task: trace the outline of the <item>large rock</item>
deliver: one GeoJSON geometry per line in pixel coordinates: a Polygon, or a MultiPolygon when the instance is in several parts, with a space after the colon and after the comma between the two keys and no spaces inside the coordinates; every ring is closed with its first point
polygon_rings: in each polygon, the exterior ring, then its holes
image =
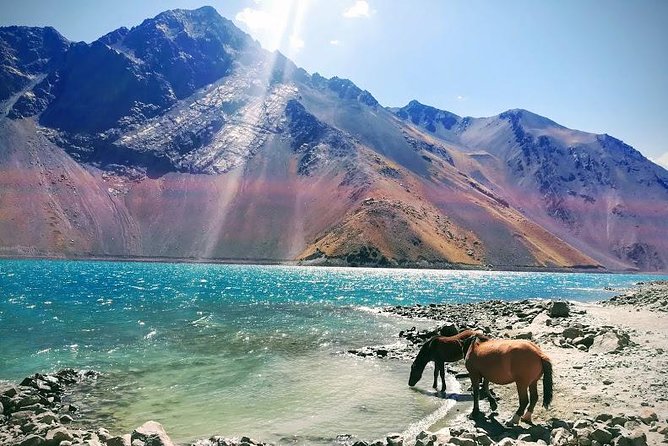
{"type": "Polygon", "coordinates": [[[550,440],[551,435],[551,431],[547,427],[540,424],[536,424],[529,427],[528,432],[531,437],[532,441],[536,442],[540,440],[547,442],[550,440]]]}
{"type": "Polygon", "coordinates": [[[611,330],[595,337],[594,341],[589,351],[593,353],[612,353],[620,350],[629,344],[629,340],[627,336],[621,336],[611,330]]]}
{"type": "Polygon", "coordinates": [[[39,446],[46,445],[46,440],[42,437],[37,435],[31,434],[33,435],[29,435],[19,443],[17,443],[17,446],[39,446]]]}
{"type": "Polygon", "coordinates": [[[399,434],[389,434],[386,438],[386,442],[387,446],[403,446],[403,437],[399,434]]]}
{"type": "Polygon", "coordinates": [[[131,441],[139,440],[147,446],[176,446],[169,437],[161,424],[154,421],[148,421],[131,433],[131,441]]]}
{"type": "Polygon", "coordinates": [[[450,438],[449,443],[454,445],[461,446],[476,446],[476,441],[472,439],[468,438],[460,437],[454,437],[450,438]]]}
{"type": "Polygon", "coordinates": [[[568,302],[562,301],[554,301],[550,307],[549,313],[550,317],[568,317],[570,313],[570,310],[568,302]]]}
{"type": "Polygon", "coordinates": [[[562,333],[562,336],[567,339],[575,339],[580,338],[584,336],[584,333],[582,329],[578,327],[573,326],[569,326],[564,329],[562,333]]]}
{"type": "Polygon", "coordinates": [[[647,446],[647,438],[645,433],[641,429],[637,429],[629,433],[623,433],[613,441],[615,446],[647,446]]]}
{"type": "Polygon", "coordinates": [[[59,445],[61,441],[72,441],[73,437],[72,433],[67,430],[67,429],[63,427],[60,427],[49,430],[46,435],[46,441],[50,444],[59,445]]]}
{"type": "Polygon", "coordinates": [[[107,440],[106,443],[107,446],[130,446],[131,444],[131,440],[130,435],[124,435],[126,436],[121,436],[113,437],[107,440]]]}
{"type": "Polygon", "coordinates": [[[612,433],[608,430],[602,427],[597,427],[591,434],[590,439],[597,441],[601,444],[608,444],[612,441],[613,437],[612,433]]]}
{"type": "Polygon", "coordinates": [[[562,427],[559,427],[552,430],[550,444],[554,446],[565,446],[570,445],[574,443],[575,439],[574,435],[567,429],[562,427]]]}
{"type": "Polygon", "coordinates": [[[645,424],[649,424],[653,421],[658,421],[658,418],[657,413],[650,409],[643,409],[640,414],[640,418],[645,424]]]}

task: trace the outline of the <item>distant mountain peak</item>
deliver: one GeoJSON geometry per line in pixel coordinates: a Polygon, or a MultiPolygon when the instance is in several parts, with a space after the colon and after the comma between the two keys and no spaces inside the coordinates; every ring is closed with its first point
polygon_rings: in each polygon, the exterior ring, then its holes
{"type": "Polygon", "coordinates": [[[565,128],[565,127],[545,117],[524,109],[516,108],[505,111],[498,115],[499,118],[509,120],[516,125],[520,124],[529,128],[545,128],[550,127],[565,128]]]}
{"type": "Polygon", "coordinates": [[[311,77],[312,83],[318,88],[327,88],[338,94],[339,98],[344,99],[353,99],[370,106],[375,106],[379,104],[373,95],[369,92],[360,88],[350,80],[345,78],[341,78],[334,76],[328,79],[316,72],[311,77]]]}
{"type": "Polygon", "coordinates": [[[394,111],[396,115],[405,120],[410,120],[413,124],[422,126],[432,133],[437,131],[438,125],[442,126],[446,130],[451,130],[456,124],[460,122],[461,117],[453,113],[420,103],[419,101],[413,99],[405,106],[395,110],[394,111]]]}

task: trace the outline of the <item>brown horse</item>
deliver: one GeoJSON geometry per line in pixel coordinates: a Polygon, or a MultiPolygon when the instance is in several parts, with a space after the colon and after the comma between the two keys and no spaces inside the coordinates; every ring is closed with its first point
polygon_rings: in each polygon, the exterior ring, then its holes
{"type": "Polygon", "coordinates": [[[482,335],[478,332],[471,330],[464,330],[456,335],[447,337],[445,336],[435,336],[430,339],[422,346],[415,359],[411,367],[411,371],[408,386],[414,386],[421,378],[426,365],[431,361],[435,363],[433,388],[438,389],[438,376],[440,372],[442,384],[442,390],[444,393],[446,389],[445,376],[445,363],[458,361],[464,358],[464,345],[462,341],[477,334],[482,335]]]}
{"type": "Polygon", "coordinates": [[[487,381],[502,385],[516,383],[519,400],[519,408],[508,424],[517,424],[520,419],[531,424],[532,413],[538,400],[537,382],[543,376],[543,405],[546,409],[551,402],[553,394],[552,364],[549,358],[533,342],[522,340],[492,339],[486,340],[474,336],[464,341],[464,349],[467,353],[465,365],[469,372],[473,390],[474,404],[472,418],[480,414],[478,401],[479,397],[479,382],[483,379],[483,392],[489,400],[492,410],[496,410],[497,404],[495,399],[488,391],[487,381]],[[530,398],[526,395],[529,389],[530,398]]]}

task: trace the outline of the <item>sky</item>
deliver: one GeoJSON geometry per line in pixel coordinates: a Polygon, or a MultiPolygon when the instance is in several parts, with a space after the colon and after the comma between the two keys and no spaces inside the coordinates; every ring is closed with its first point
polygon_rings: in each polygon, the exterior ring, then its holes
{"type": "Polygon", "coordinates": [[[491,116],[515,107],[530,110],[571,128],[616,136],[668,169],[668,0],[572,0],[546,1],[524,0],[489,1],[469,0],[173,0],[0,0],[0,25],[54,26],[69,40],[89,42],[121,26],[132,27],[164,10],[211,5],[270,50],[278,49],[307,71],[347,78],[371,92],[384,106],[401,106],[413,99],[464,116],[491,116]]]}

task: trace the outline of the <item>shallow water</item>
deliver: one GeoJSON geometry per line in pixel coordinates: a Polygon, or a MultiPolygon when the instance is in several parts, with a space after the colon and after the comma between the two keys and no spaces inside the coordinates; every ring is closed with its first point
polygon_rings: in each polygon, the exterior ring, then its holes
{"type": "MultiPolygon", "coordinates": [[[[394,342],[398,331],[416,324],[412,321],[377,315],[366,310],[379,306],[439,302],[463,302],[484,299],[558,298],[590,301],[613,294],[603,287],[618,288],[659,277],[632,275],[573,274],[315,268],[303,267],[17,260],[0,260],[0,379],[16,380],[31,373],[68,367],[97,369],[105,373],[81,401],[87,417],[103,420],[111,430],[125,433],[150,418],[162,422],[175,440],[182,441],[215,434],[247,434],[266,441],[329,443],[339,434],[353,434],[369,440],[420,423],[452,402],[407,388],[408,364],[396,361],[365,360],[336,353],[350,348],[394,342]]],[[[428,388],[431,380],[427,375],[419,386],[428,388]]]]}

